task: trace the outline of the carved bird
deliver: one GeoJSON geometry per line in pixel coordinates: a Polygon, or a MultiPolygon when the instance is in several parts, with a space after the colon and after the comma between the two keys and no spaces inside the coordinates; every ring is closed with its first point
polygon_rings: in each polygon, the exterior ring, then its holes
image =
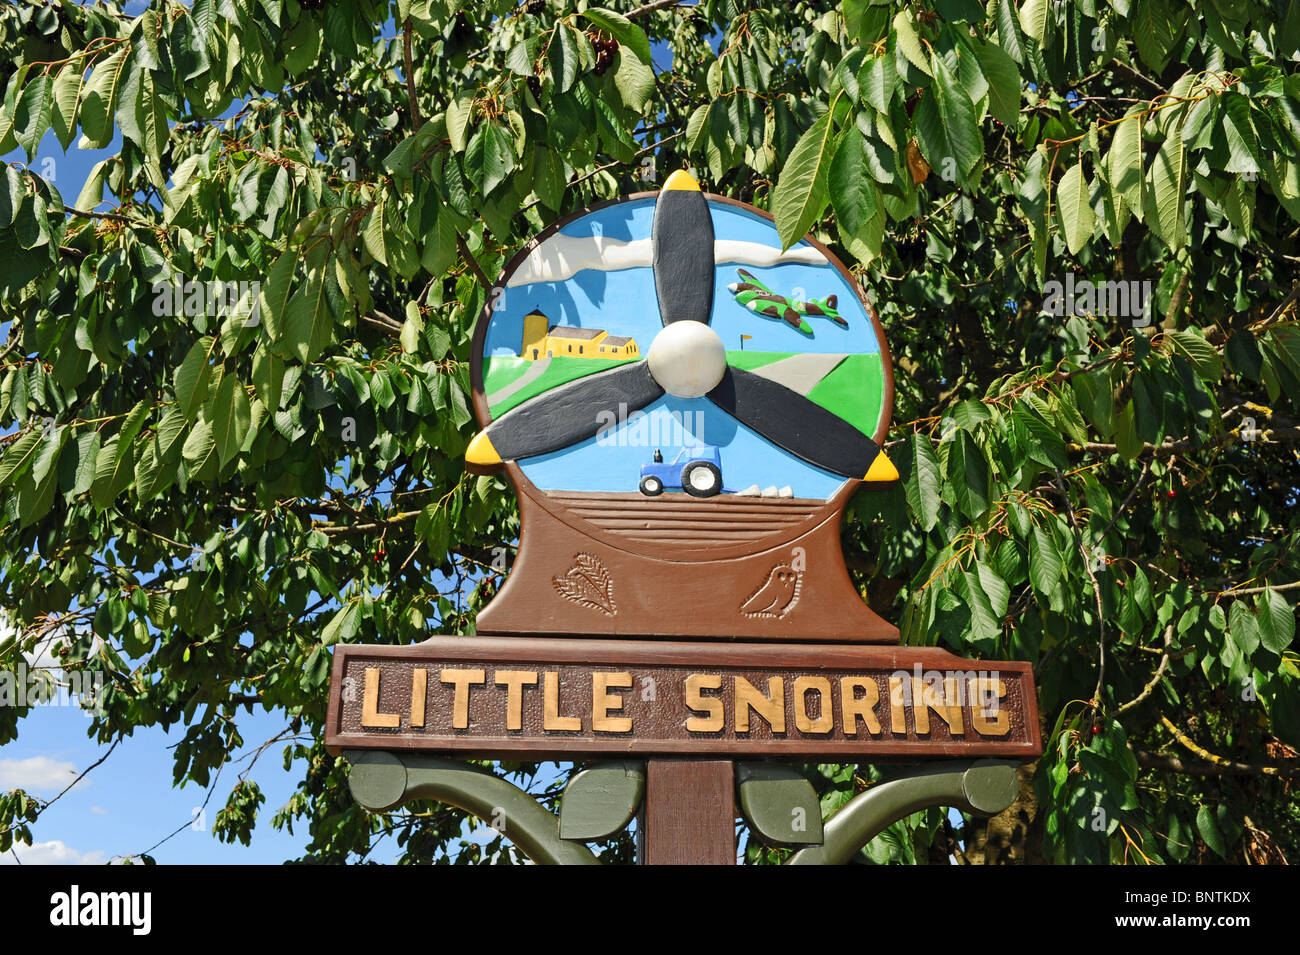
{"type": "Polygon", "coordinates": [[[796,570],[788,564],[780,564],[772,568],[763,584],[741,606],[741,612],[750,618],[780,618],[786,615],[797,601],[800,592],[802,573],[796,570]]]}

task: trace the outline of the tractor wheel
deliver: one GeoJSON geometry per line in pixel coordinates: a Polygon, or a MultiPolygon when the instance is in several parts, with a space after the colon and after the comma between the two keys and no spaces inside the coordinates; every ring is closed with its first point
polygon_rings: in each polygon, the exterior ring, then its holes
{"type": "Polygon", "coordinates": [[[720,493],[722,484],[720,470],[714,465],[708,462],[692,462],[683,469],[682,476],[682,486],[685,491],[693,496],[700,497],[710,497],[720,493]]]}
{"type": "Polygon", "coordinates": [[[646,476],[640,479],[639,487],[640,491],[647,496],[659,496],[663,491],[663,483],[659,478],[652,476],[646,476]]]}

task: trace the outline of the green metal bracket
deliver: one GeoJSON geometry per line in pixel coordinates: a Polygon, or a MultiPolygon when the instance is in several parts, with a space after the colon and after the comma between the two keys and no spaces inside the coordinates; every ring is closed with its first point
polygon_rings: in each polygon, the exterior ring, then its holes
{"type": "MultiPolygon", "coordinates": [[[[488,771],[460,762],[425,755],[369,750],[347,750],[344,754],[352,764],[348,785],[359,805],[380,812],[412,800],[431,799],[462,808],[498,828],[536,864],[600,864],[599,858],[580,842],[606,838],[626,826],[639,807],[645,792],[645,765],[634,761],[598,763],[579,771],[566,787],[559,819],[520,788],[488,771]]],[[[946,805],[989,817],[1011,806],[1018,792],[1017,762],[987,760],[947,762],[909,769],[904,775],[876,784],[843,807],[822,827],[818,798],[810,783],[792,766],[769,763],[739,763],[735,769],[741,810],[760,836],[771,845],[805,845],[786,861],[791,865],[844,864],[886,827],[912,812],[946,805]],[[795,824],[802,807],[806,832],[795,824]]]]}
{"type": "Polygon", "coordinates": [[[574,775],[565,788],[560,809],[560,835],[562,839],[582,842],[600,840],[619,832],[629,824],[639,808],[644,797],[646,772],[644,763],[637,761],[612,761],[589,765],[574,775]]]}
{"type": "Polygon", "coordinates": [[[740,807],[746,819],[767,845],[792,846],[821,845],[823,837],[820,801],[812,784],[794,767],[777,763],[741,762],[736,764],[735,771],[740,807]]]}
{"type": "Polygon", "coordinates": [[[585,846],[561,838],[559,820],[519,787],[482,769],[459,762],[430,756],[371,750],[348,750],[343,753],[352,764],[348,785],[356,801],[368,809],[382,811],[412,800],[430,799],[456,806],[502,829],[506,837],[536,864],[568,864],[599,865],[599,858],[585,846]]]}
{"type": "Polygon", "coordinates": [[[975,761],[946,762],[913,769],[900,777],[879,783],[855,797],[826,823],[823,844],[802,849],[788,859],[786,865],[839,865],[847,862],[874,837],[892,823],[914,812],[932,807],[951,806],[983,816],[993,816],[1012,804],[1018,792],[1017,762],[987,759],[975,761]]]}

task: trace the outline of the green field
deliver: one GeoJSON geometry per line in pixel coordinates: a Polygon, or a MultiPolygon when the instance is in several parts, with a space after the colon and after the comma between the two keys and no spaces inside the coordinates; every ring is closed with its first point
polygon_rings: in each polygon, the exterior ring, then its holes
{"type": "MultiPolygon", "coordinates": [[[[545,371],[536,378],[504,399],[490,404],[490,410],[494,417],[505,413],[528,399],[567,382],[638,359],[607,359],[557,356],[550,359],[545,371]]],[[[485,359],[484,389],[488,398],[517,381],[536,367],[538,363],[524,358],[501,356],[485,359]]]]}

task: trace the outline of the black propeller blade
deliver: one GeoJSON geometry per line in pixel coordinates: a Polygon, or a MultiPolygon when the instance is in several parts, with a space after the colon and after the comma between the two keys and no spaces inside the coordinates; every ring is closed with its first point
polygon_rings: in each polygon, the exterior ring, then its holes
{"type": "Polygon", "coordinates": [[[656,201],[652,230],[653,272],[661,318],[665,326],[678,321],[694,320],[708,325],[712,311],[715,270],[713,225],[707,202],[693,177],[680,170],[670,175],[656,201]]]}
{"type": "Polygon", "coordinates": [[[881,451],[872,439],[828,410],[785,386],[748,371],[729,366],[721,382],[707,397],[720,407],[759,434],[803,460],[839,475],[859,479],[868,474],[881,451]]]}
{"type": "Polygon", "coordinates": [[[595,373],[566,383],[526,401],[491,423],[471,441],[466,456],[468,463],[486,466],[559,450],[592,437],[609,424],[606,414],[613,415],[615,420],[658,399],[664,392],[650,374],[648,363],[643,360],[595,373]]]}

